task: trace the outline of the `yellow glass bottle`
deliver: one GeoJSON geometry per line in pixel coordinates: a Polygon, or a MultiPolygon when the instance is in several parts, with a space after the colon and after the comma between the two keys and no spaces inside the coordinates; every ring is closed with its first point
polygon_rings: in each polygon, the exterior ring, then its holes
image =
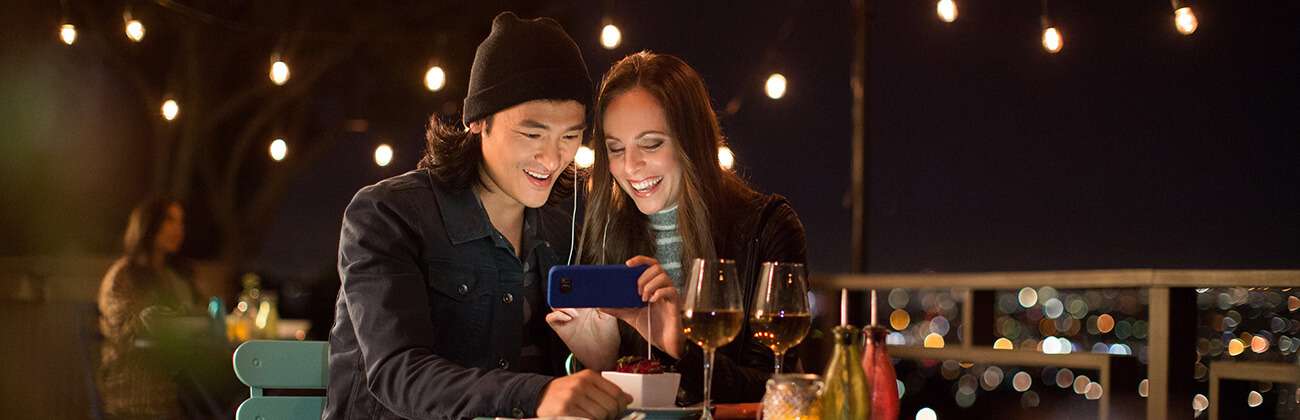
{"type": "Polygon", "coordinates": [[[861,366],[861,345],[856,341],[860,335],[857,329],[848,325],[834,327],[832,333],[835,345],[824,376],[824,391],[821,397],[821,418],[830,420],[868,419],[871,411],[869,386],[861,366]]]}

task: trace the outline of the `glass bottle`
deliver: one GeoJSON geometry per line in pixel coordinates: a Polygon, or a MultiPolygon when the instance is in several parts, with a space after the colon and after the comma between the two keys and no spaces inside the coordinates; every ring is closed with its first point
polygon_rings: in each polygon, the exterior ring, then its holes
{"type": "Polygon", "coordinates": [[[832,333],[835,344],[824,378],[824,390],[821,398],[822,404],[822,419],[858,420],[868,419],[871,412],[870,395],[870,388],[863,371],[860,350],[861,346],[855,341],[859,334],[857,329],[848,325],[841,325],[834,328],[832,333]]]}
{"type": "Polygon", "coordinates": [[[870,387],[872,409],[871,420],[897,420],[900,409],[900,404],[895,371],[886,348],[886,337],[889,331],[879,326],[870,326],[863,329],[863,335],[865,347],[862,359],[862,367],[870,387]]]}

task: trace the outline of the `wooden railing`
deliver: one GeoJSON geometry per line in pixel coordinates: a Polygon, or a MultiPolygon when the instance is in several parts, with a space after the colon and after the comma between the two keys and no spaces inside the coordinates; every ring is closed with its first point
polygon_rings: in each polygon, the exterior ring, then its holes
{"type": "MultiPolygon", "coordinates": [[[[916,346],[890,346],[894,357],[917,360],[955,360],[1016,366],[1047,366],[1085,368],[1098,371],[1104,392],[1099,404],[1099,419],[1142,418],[1157,420],[1192,418],[1195,356],[1197,321],[1196,288],[1225,287],[1300,287],[1300,270],[1194,270],[1120,269],[1112,270],[919,274],[847,274],[813,275],[812,288],[820,291],[886,289],[959,289],[965,293],[962,315],[963,342],[956,348],[924,348],[916,346]],[[1144,409],[1137,392],[1141,369],[1133,356],[1086,353],[1050,354],[1027,350],[994,350],[995,291],[1047,286],[1059,289],[1098,289],[1131,288],[1148,290],[1148,361],[1146,373],[1149,389],[1144,409]]],[[[1255,381],[1300,383],[1300,365],[1256,362],[1211,362],[1210,413],[1213,419],[1219,419],[1224,394],[1237,394],[1238,387],[1221,390],[1220,381],[1255,381]]]]}

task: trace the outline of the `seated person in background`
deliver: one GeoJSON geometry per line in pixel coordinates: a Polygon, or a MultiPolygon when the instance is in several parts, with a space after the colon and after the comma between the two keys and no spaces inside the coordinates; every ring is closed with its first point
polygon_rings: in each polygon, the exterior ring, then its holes
{"type": "Polygon", "coordinates": [[[124,255],[114,262],[102,281],[98,296],[99,324],[104,339],[101,350],[101,365],[97,377],[105,412],[112,418],[170,418],[193,417],[194,413],[182,413],[181,392],[189,383],[178,384],[178,361],[193,355],[176,347],[185,344],[176,339],[181,337],[164,333],[169,319],[180,316],[203,316],[202,301],[192,284],[190,267],[176,256],[184,238],[184,210],[177,201],[153,198],[137,206],[131,214],[124,238],[124,255]]]}

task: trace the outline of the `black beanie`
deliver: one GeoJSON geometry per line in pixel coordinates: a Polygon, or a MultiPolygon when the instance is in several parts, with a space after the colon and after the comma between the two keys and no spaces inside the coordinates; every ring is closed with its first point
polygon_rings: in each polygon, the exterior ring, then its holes
{"type": "Polygon", "coordinates": [[[593,92],[587,68],[578,47],[557,22],[549,18],[522,20],[511,12],[504,12],[495,17],[490,35],[478,46],[470,73],[468,95],[464,101],[463,124],[468,124],[515,105],[534,100],[545,99],[578,101],[590,111],[593,92]]]}

